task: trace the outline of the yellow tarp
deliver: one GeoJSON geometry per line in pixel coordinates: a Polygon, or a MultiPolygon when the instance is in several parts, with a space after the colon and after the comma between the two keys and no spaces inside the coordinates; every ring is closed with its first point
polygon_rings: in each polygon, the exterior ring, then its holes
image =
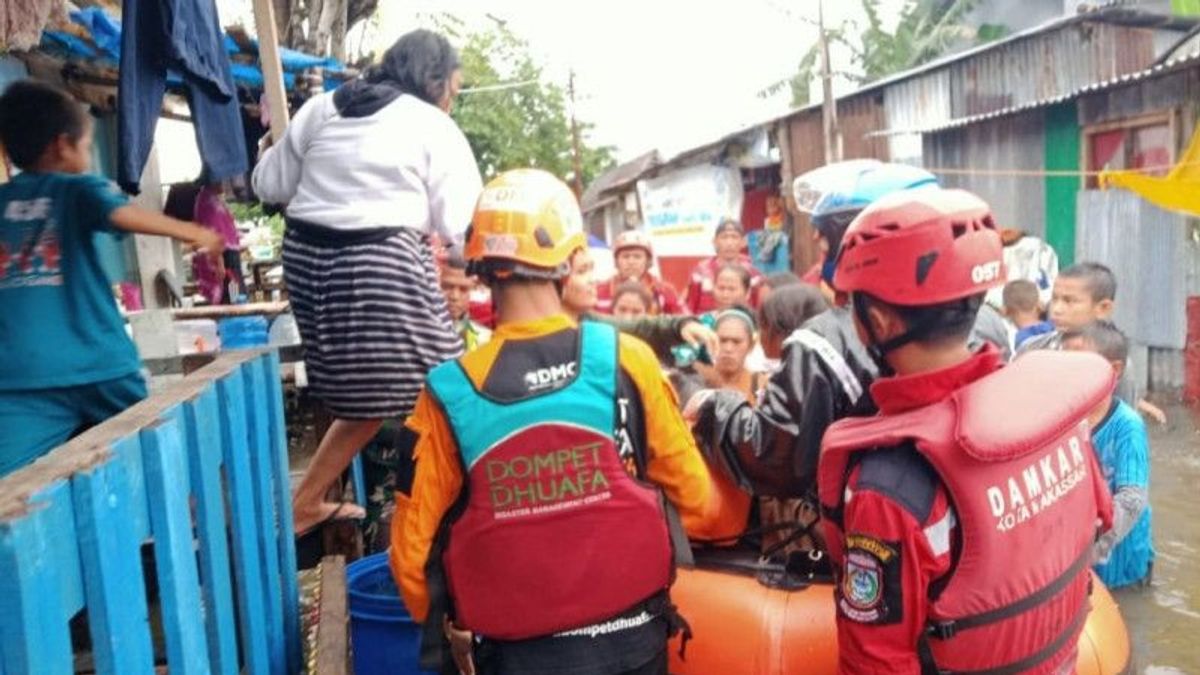
{"type": "Polygon", "coordinates": [[[1124,170],[1103,172],[1099,177],[1099,184],[1104,188],[1113,187],[1122,188],[1135,192],[1143,198],[1161,208],[1183,212],[1200,218],[1200,126],[1198,126],[1187,149],[1178,163],[1163,177],[1148,176],[1137,171],[1124,170]]]}

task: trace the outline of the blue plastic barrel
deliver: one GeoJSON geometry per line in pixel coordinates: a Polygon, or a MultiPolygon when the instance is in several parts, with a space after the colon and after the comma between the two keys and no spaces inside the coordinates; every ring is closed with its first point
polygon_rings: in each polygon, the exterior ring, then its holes
{"type": "Polygon", "coordinates": [[[268,323],[265,317],[259,316],[224,318],[217,323],[222,350],[250,348],[266,346],[269,341],[268,323]]]}
{"type": "Polygon", "coordinates": [[[409,615],[400,597],[388,564],[387,552],[365,557],[347,566],[347,583],[351,624],[351,641],[356,675],[437,675],[419,668],[419,650],[421,627],[409,615]]]}

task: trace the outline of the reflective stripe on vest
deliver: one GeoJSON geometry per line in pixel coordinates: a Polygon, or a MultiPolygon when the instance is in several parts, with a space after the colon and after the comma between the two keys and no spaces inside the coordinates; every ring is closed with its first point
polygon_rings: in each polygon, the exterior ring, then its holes
{"type": "Polygon", "coordinates": [[[910,443],[933,467],[948,492],[958,520],[962,544],[946,586],[930,601],[927,613],[932,627],[922,645],[923,657],[940,672],[996,674],[1029,670],[1050,659],[1070,657],[1086,616],[1089,579],[1087,561],[1105,487],[1082,419],[1111,392],[1111,368],[1095,355],[1047,353],[1024,358],[961,389],[941,402],[902,414],[841,421],[830,427],[823,442],[818,484],[823,512],[835,516],[824,521],[832,559],[839,564],[845,559],[842,513],[846,481],[858,453],[910,443]]]}
{"type": "Polygon", "coordinates": [[[477,391],[458,363],[443,364],[430,373],[428,384],[445,411],[466,470],[466,504],[460,517],[450,525],[443,561],[457,622],[481,635],[500,640],[528,639],[575,629],[610,619],[668,587],[671,568],[670,540],[658,491],[631,479],[621,463],[614,443],[618,369],[617,334],[608,326],[583,321],[580,327],[581,346],[574,379],[558,390],[507,403],[494,401],[477,391]]]}

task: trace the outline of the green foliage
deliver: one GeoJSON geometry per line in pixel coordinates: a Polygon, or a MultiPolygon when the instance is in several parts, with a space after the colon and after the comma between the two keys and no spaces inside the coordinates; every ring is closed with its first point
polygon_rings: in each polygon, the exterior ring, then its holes
{"type": "MultiPolygon", "coordinates": [[[[541,66],[530,55],[527,43],[502,25],[486,31],[468,34],[460,53],[463,66],[463,88],[480,88],[508,83],[533,81],[526,86],[463,93],[457,100],[452,115],[470,142],[485,180],[507,169],[530,167],[542,168],[569,182],[573,178],[572,137],[564,87],[545,80],[541,66]]],[[[580,122],[582,184],[587,185],[598,175],[613,165],[613,148],[588,146],[585,133],[592,126],[580,122]]]]}
{"type": "MultiPolygon", "coordinates": [[[[926,63],[948,53],[956,48],[980,45],[1008,35],[1008,28],[991,23],[975,27],[965,23],[966,15],[977,5],[979,0],[907,0],[894,30],[886,30],[880,15],[881,0],[859,0],[867,21],[866,27],[861,29],[851,21],[825,29],[832,48],[850,49],[854,63],[861,72],[850,76],[861,85],[926,63]]],[[[820,76],[819,43],[815,43],[803,56],[794,77],[775,84],[759,93],[763,96],[773,95],[785,85],[791,87],[793,108],[808,104],[810,83],[820,76]]]]}
{"type": "Polygon", "coordinates": [[[285,222],[281,212],[276,212],[268,215],[265,205],[259,202],[229,202],[227,205],[236,222],[240,223],[247,222],[252,222],[257,226],[268,225],[271,229],[272,233],[278,240],[282,240],[285,227],[285,222]]]}

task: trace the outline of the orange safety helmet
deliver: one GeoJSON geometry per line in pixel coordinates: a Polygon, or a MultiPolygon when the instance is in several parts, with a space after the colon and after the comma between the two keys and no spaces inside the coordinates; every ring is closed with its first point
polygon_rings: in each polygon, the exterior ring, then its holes
{"type": "Polygon", "coordinates": [[[570,256],[587,245],[580,208],[572,191],[561,181],[550,173],[535,169],[518,169],[504,172],[488,183],[479,197],[471,226],[468,230],[465,253],[473,274],[503,278],[512,276],[536,278],[559,279],[570,273],[570,256]]]}
{"type": "Polygon", "coordinates": [[[622,232],[617,236],[612,250],[614,256],[618,255],[624,250],[637,248],[645,251],[652,261],[654,257],[653,247],[650,237],[644,232],[640,230],[627,230],[622,232]]]}

